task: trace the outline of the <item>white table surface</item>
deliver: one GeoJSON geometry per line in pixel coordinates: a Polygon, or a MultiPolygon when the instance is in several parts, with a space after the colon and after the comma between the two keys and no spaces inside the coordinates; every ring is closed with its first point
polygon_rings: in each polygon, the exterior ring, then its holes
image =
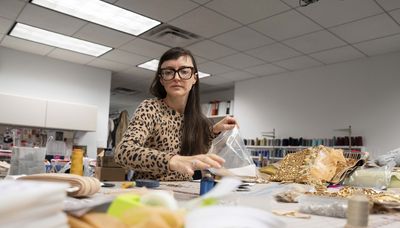
{"type": "MultiPolygon", "coordinates": [[[[251,191],[247,192],[235,192],[228,198],[222,201],[222,204],[247,206],[262,209],[271,213],[273,210],[286,211],[296,211],[300,208],[298,203],[281,203],[276,201],[273,196],[277,191],[277,187],[278,183],[272,183],[268,184],[257,184],[251,187],[251,191]]],[[[309,219],[293,218],[282,216],[276,216],[276,217],[285,222],[287,227],[305,227],[310,228],[333,227],[344,227],[346,223],[346,218],[338,218],[313,215],[309,219]]],[[[174,191],[174,196],[180,203],[184,203],[188,200],[199,197],[199,192],[200,182],[161,182],[158,189],[174,191]]],[[[374,214],[369,216],[369,227],[377,227],[386,228],[393,227],[400,228],[400,213],[395,214],[378,215],[374,214]]]]}

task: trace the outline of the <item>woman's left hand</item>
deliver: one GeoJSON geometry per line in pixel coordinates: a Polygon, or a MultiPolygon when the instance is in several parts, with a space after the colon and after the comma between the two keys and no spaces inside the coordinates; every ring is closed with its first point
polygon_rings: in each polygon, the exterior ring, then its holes
{"type": "Polygon", "coordinates": [[[226,116],[220,121],[216,123],[213,127],[213,131],[215,134],[219,134],[220,132],[233,129],[237,124],[236,119],[230,116],[226,116]]]}

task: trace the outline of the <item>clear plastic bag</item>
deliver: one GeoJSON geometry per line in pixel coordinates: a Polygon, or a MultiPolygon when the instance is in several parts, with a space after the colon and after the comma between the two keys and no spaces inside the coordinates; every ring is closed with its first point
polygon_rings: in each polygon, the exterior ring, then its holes
{"type": "Polygon", "coordinates": [[[212,145],[208,153],[212,153],[217,155],[225,159],[224,167],[230,171],[234,174],[240,176],[256,176],[256,168],[251,156],[250,152],[245,147],[243,139],[240,134],[239,129],[236,127],[230,130],[223,132],[217,137],[212,141],[212,145]]]}
{"type": "Polygon", "coordinates": [[[387,165],[390,161],[394,161],[396,164],[396,166],[400,166],[400,148],[398,148],[384,154],[377,157],[376,162],[378,165],[382,166],[387,165]]]}
{"type": "Polygon", "coordinates": [[[364,168],[356,170],[351,176],[346,179],[345,178],[344,184],[346,185],[360,187],[368,187],[377,189],[382,190],[380,189],[385,189],[389,186],[392,174],[393,169],[396,164],[393,160],[386,165],[386,166],[374,168],[364,168]]]}

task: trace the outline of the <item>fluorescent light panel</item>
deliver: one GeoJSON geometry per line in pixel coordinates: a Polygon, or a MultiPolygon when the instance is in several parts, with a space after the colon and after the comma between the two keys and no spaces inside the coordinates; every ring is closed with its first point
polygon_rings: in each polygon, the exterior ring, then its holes
{"type": "MultiPolygon", "coordinates": [[[[158,65],[160,60],[154,59],[147,62],[137,65],[138,67],[146,69],[153,71],[157,71],[158,65]]],[[[198,74],[200,79],[201,78],[207,77],[211,76],[211,74],[205,73],[199,71],[198,74]]]]}
{"type": "Polygon", "coordinates": [[[48,45],[77,52],[97,57],[107,52],[112,49],[112,48],[71,37],[56,33],[45,30],[20,23],[17,23],[14,27],[10,33],[10,35],[16,37],[48,45]]]}
{"type": "Polygon", "coordinates": [[[161,22],[146,17],[110,4],[99,0],[32,0],[31,3],[38,5],[82,19],[98,24],[131,34],[136,36],[160,24],[161,22]]]}
{"type": "Polygon", "coordinates": [[[159,60],[155,59],[149,61],[138,65],[138,67],[153,71],[157,71],[159,60]]]}

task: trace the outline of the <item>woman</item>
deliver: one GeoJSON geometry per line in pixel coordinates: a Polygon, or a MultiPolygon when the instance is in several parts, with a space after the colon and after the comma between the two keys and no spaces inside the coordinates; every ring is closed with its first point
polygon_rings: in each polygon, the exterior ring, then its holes
{"type": "Polygon", "coordinates": [[[158,98],[144,100],[138,107],[121,141],[116,148],[115,159],[120,166],[134,170],[134,179],[183,180],[190,180],[195,170],[203,170],[209,168],[220,168],[224,160],[216,155],[206,154],[214,137],[222,131],[232,129],[236,123],[235,119],[228,116],[213,126],[207,118],[201,112],[199,97],[199,82],[197,65],[191,52],[179,47],[175,47],[164,53],[161,57],[155,77],[151,85],[150,92],[158,98]]]}

